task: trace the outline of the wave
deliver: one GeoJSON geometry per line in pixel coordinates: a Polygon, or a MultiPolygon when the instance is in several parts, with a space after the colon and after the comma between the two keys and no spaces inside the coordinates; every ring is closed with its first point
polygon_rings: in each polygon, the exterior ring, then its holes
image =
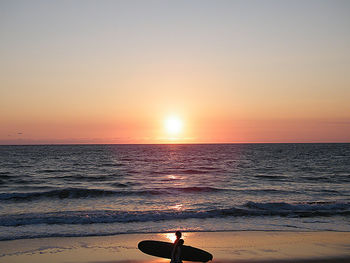
{"type": "Polygon", "coordinates": [[[117,167],[124,166],[124,164],[122,163],[106,162],[101,162],[97,165],[100,167],[117,167]]]}
{"type": "Polygon", "coordinates": [[[288,178],[288,177],[280,175],[256,175],[253,177],[258,178],[269,180],[287,180],[288,178]]]}
{"type": "Polygon", "coordinates": [[[66,181],[70,181],[74,182],[79,181],[93,182],[96,181],[98,182],[103,181],[107,181],[115,178],[114,177],[120,177],[119,175],[111,174],[112,175],[107,174],[105,175],[73,175],[59,176],[58,178],[66,181]]]}
{"type": "Polygon", "coordinates": [[[164,175],[175,174],[194,175],[209,174],[215,170],[219,170],[217,168],[209,167],[197,167],[199,168],[187,169],[174,168],[170,169],[165,169],[161,171],[152,171],[151,174],[154,175],[164,175]]]}
{"type": "Polygon", "coordinates": [[[221,218],[228,217],[267,217],[271,216],[290,217],[318,217],[341,216],[350,216],[350,203],[303,203],[291,204],[282,202],[280,203],[262,203],[248,202],[243,205],[224,209],[185,210],[181,211],[173,210],[137,211],[100,210],[84,211],[67,211],[47,213],[31,213],[6,215],[0,216],[0,226],[14,226],[44,224],[85,224],[110,223],[152,222],[191,219],[221,218]]]}
{"type": "Polygon", "coordinates": [[[45,169],[37,171],[39,173],[67,173],[71,172],[71,170],[59,169],[45,169]]]}
{"type": "MultiPolygon", "coordinates": [[[[210,187],[182,187],[176,188],[171,188],[150,189],[136,190],[126,190],[122,191],[114,190],[92,189],[78,188],[68,188],[51,190],[47,191],[33,192],[20,192],[4,193],[0,193],[0,200],[15,201],[29,201],[35,199],[49,198],[54,199],[61,199],[70,198],[74,199],[79,198],[92,198],[112,196],[119,196],[142,195],[160,195],[173,194],[177,192],[189,193],[202,192],[212,192],[219,191],[225,189],[221,189],[210,187]]],[[[129,185],[117,183],[119,184],[111,184],[111,186],[118,187],[122,187],[127,188],[129,185]]]]}
{"type": "Polygon", "coordinates": [[[187,169],[183,170],[179,170],[180,173],[185,174],[202,174],[207,173],[207,171],[196,169],[187,169]]]}
{"type": "Polygon", "coordinates": [[[24,192],[2,193],[0,195],[0,200],[22,201],[26,201],[34,199],[45,198],[57,198],[61,199],[68,198],[72,198],[95,197],[113,195],[117,193],[115,191],[111,191],[96,189],[90,189],[70,188],[66,188],[64,189],[58,189],[46,191],[34,192],[24,192]]]}
{"type": "Polygon", "coordinates": [[[40,199],[66,199],[89,198],[100,198],[112,196],[118,197],[138,195],[142,196],[159,195],[190,194],[208,194],[222,192],[231,193],[260,194],[264,195],[273,194],[295,194],[301,192],[269,188],[265,189],[254,188],[242,189],[237,189],[221,188],[206,186],[179,187],[157,188],[131,189],[139,183],[130,182],[122,183],[111,183],[108,185],[112,188],[110,190],[85,188],[70,188],[54,189],[50,188],[45,191],[21,192],[0,193],[0,201],[7,201],[22,202],[40,199]]]}
{"type": "Polygon", "coordinates": [[[350,215],[350,203],[346,202],[345,203],[339,202],[312,202],[296,203],[274,202],[261,203],[257,202],[248,202],[244,206],[254,211],[260,212],[266,215],[291,216],[309,217],[318,216],[323,216],[346,215],[350,215]]]}
{"type": "Polygon", "coordinates": [[[2,173],[4,172],[0,173],[0,179],[10,179],[13,177],[9,174],[11,173],[2,173]]]}

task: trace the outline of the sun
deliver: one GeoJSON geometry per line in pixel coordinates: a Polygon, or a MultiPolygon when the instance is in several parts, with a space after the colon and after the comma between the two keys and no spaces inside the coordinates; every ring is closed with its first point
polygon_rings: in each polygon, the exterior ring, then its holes
{"type": "Polygon", "coordinates": [[[165,121],[165,128],[168,134],[174,136],[180,134],[182,130],[183,125],[181,119],[175,116],[169,116],[165,121]]]}

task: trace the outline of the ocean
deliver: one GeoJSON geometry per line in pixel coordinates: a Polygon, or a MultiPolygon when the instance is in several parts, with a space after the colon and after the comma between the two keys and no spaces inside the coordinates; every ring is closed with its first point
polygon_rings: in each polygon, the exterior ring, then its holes
{"type": "Polygon", "coordinates": [[[129,233],[152,233],[181,231],[240,231],[244,230],[285,231],[350,231],[350,144],[200,144],[184,145],[172,144],[168,145],[47,145],[25,146],[0,146],[0,240],[28,239],[46,237],[77,236],[98,236],[129,233]]]}

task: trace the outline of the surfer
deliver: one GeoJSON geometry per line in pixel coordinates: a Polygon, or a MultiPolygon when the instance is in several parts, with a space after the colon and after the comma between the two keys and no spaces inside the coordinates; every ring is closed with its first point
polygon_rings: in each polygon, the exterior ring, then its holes
{"type": "Polygon", "coordinates": [[[174,241],[174,245],[171,256],[171,263],[182,263],[182,257],[181,253],[182,245],[184,244],[184,240],[182,239],[181,238],[182,234],[180,231],[176,231],[175,236],[176,234],[176,240],[174,241]]]}
{"type": "Polygon", "coordinates": [[[177,244],[175,248],[174,246],[173,253],[173,257],[172,255],[171,263],[182,263],[182,245],[184,244],[184,240],[182,239],[180,239],[177,244]]]}
{"type": "Polygon", "coordinates": [[[175,232],[176,238],[175,242],[174,240],[174,245],[176,246],[182,235],[183,234],[179,231],[177,231],[175,232]]]}
{"type": "Polygon", "coordinates": [[[149,255],[170,259],[171,259],[170,263],[182,263],[182,260],[196,262],[207,262],[213,259],[212,254],[198,248],[183,245],[185,241],[181,237],[182,235],[180,231],[176,231],[175,236],[176,234],[176,239],[174,243],[159,241],[150,240],[146,240],[139,242],[138,247],[141,251],[149,255]]]}

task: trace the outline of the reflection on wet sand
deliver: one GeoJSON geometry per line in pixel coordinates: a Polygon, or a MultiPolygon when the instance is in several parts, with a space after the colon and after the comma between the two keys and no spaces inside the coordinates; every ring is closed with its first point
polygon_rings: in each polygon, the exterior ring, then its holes
{"type": "MultiPolygon", "coordinates": [[[[269,231],[239,231],[235,232],[183,232],[183,236],[187,245],[204,249],[213,255],[213,263],[330,263],[350,262],[350,233],[326,231],[322,232],[291,232],[269,231]]],[[[169,263],[169,260],[146,255],[137,248],[137,244],[142,240],[155,240],[171,242],[174,233],[159,233],[155,234],[130,234],[110,236],[62,238],[47,238],[27,240],[0,241],[0,262],[13,263],[26,263],[30,262],[43,263],[132,263],[169,263]]]]}

